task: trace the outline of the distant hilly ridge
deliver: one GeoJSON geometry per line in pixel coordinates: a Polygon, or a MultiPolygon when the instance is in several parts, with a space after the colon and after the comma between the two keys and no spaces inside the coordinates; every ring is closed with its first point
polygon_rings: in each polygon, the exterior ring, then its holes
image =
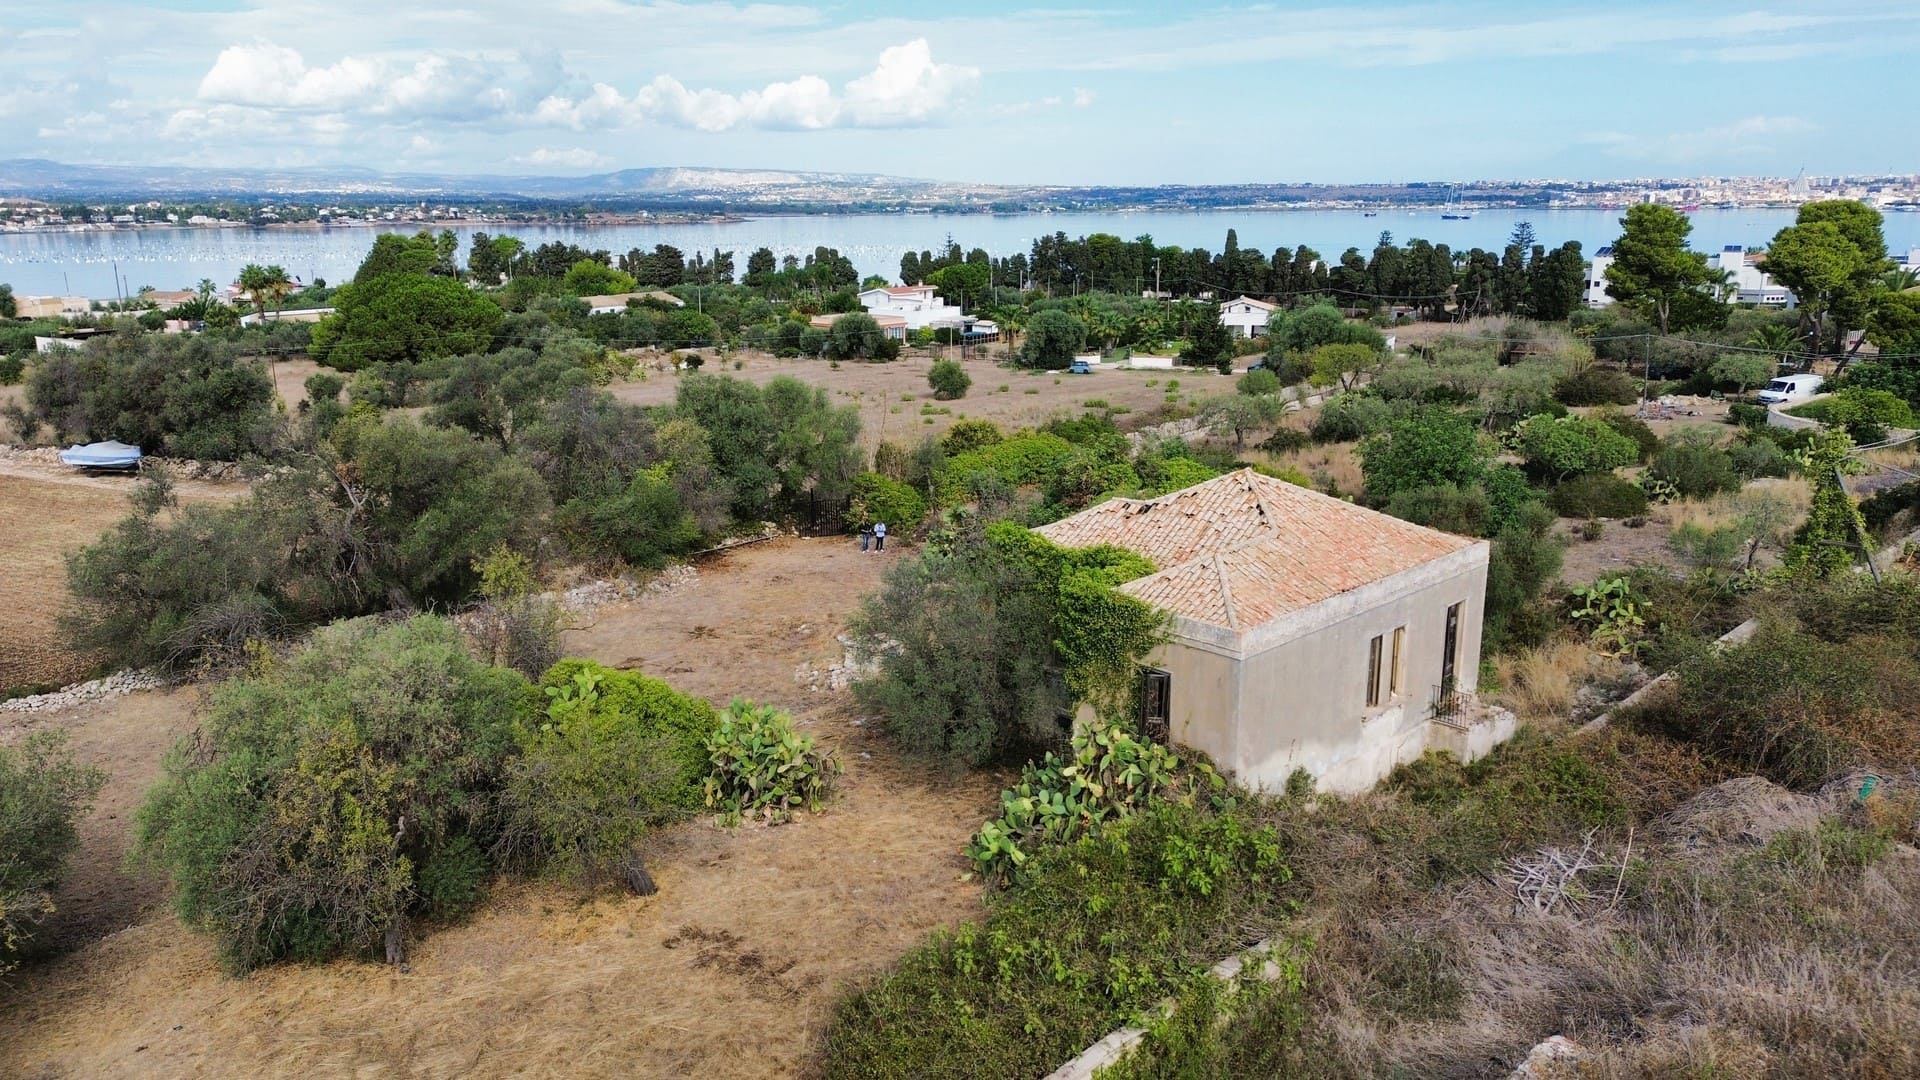
{"type": "Polygon", "coordinates": [[[287,169],[80,165],[37,159],[0,160],[0,196],[69,200],[180,198],[377,200],[538,201],[593,204],[609,209],[663,209],[819,212],[918,210],[1022,212],[1059,209],[1191,209],[1284,207],[1303,204],[1436,205],[1452,193],[1462,206],[1545,206],[1566,190],[1566,185],[1539,181],[1462,183],[1422,182],[1363,184],[1256,183],[1129,186],[996,185],[907,178],[877,174],[696,167],[647,167],[580,176],[466,175],[385,172],[349,167],[287,169]]]}
{"type": "Polygon", "coordinates": [[[724,198],[777,192],[792,196],[812,192],[816,197],[871,198],[925,191],[936,186],[933,182],[865,174],[677,167],[638,168],[578,177],[388,173],[352,167],[284,169],[87,165],[68,164],[39,159],[0,159],[0,195],[44,197],[151,196],[249,196],[292,195],[490,197],[557,199],[637,197],[724,198]]]}

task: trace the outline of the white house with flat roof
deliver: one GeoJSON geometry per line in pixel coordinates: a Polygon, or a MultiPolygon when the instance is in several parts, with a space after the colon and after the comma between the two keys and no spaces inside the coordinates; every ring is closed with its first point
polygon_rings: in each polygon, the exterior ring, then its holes
{"type": "Polygon", "coordinates": [[[1264,335],[1272,314],[1276,309],[1277,305],[1254,299],[1243,295],[1220,305],[1218,319],[1238,337],[1249,338],[1264,335]]]}
{"type": "Polygon", "coordinates": [[[1121,591],[1170,614],[1172,639],[1151,653],[1141,674],[1141,729],[1148,736],[1200,750],[1250,789],[1282,791],[1294,770],[1306,770],[1323,791],[1360,792],[1430,749],[1446,749],[1469,761],[1485,754],[1514,732],[1513,714],[1480,707],[1476,700],[1489,543],[1432,530],[1245,469],[1152,500],[1112,499],[1035,531],[1068,549],[1113,545],[1149,558],[1158,571],[1120,586],[1121,591]]]}
{"type": "Polygon", "coordinates": [[[1773,281],[1762,269],[1764,252],[1749,251],[1744,245],[1726,245],[1720,251],[1709,258],[1709,266],[1714,270],[1728,272],[1735,294],[1729,298],[1739,303],[1793,310],[1797,305],[1797,299],[1791,291],[1773,281]]]}

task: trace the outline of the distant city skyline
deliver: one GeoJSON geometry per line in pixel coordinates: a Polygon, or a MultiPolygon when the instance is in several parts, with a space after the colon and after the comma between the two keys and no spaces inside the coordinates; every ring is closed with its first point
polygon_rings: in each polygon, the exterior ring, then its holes
{"type": "Polygon", "coordinates": [[[1920,126],[1908,110],[1866,104],[1904,91],[1903,66],[1920,43],[1920,7],[1892,0],[1791,0],[1760,10],[1742,4],[1625,2],[1568,12],[1510,0],[1460,4],[1277,4],[1191,8],[1122,2],[1091,8],[993,0],[908,19],[897,5],[556,0],[534,7],[491,0],[397,4],[355,0],[90,0],[52,5],[0,0],[0,156],[121,165],[349,167],[462,174],[570,175],[655,165],[843,171],[1000,185],[1679,178],[1699,176],[1887,175],[1920,173],[1920,126]]]}

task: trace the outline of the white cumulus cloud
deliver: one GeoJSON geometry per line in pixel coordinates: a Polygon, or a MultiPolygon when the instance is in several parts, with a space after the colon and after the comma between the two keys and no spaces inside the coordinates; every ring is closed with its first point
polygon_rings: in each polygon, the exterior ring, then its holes
{"type": "Polygon", "coordinates": [[[629,97],[607,83],[595,83],[587,92],[574,96],[551,94],[536,106],[531,116],[538,122],[581,130],[625,126],[652,121],[713,133],[740,128],[816,130],[839,126],[880,127],[907,126],[936,122],[972,92],[981,74],[976,67],[934,62],[928,42],[918,39],[883,51],[874,70],[847,83],[838,96],[826,79],[811,74],[737,93],[708,88],[691,89],[671,75],[660,74],[629,97]]]}
{"type": "Polygon", "coordinates": [[[349,56],[327,67],[309,68],[300,52],[283,46],[264,43],[224,48],[201,81],[197,94],[203,100],[221,104],[274,108],[341,109],[368,103],[378,94],[384,77],[379,63],[349,56]]]}

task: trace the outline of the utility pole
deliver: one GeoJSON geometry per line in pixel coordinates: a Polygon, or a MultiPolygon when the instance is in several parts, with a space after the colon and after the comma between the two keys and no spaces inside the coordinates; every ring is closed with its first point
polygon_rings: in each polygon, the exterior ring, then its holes
{"type": "Polygon", "coordinates": [[[1155,279],[1155,300],[1160,299],[1161,287],[1161,259],[1157,255],[1154,259],[1155,279]]]}

